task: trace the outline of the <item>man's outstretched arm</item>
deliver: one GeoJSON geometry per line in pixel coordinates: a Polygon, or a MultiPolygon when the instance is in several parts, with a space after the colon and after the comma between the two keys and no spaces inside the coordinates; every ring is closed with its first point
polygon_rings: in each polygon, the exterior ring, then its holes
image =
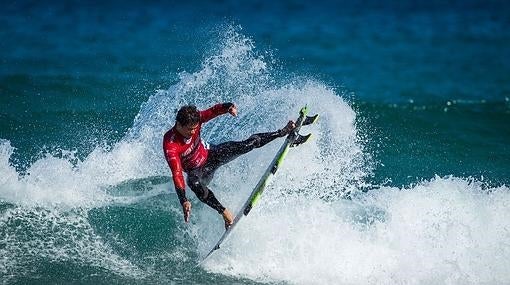
{"type": "Polygon", "coordinates": [[[202,123],[204,123],[220,115],[224,114],[229,113],[233,116],[237,116],[237,109],[236,104],[228,102],[230,103],[225,103],[217,104],[208,109],[204,110],[205,111],[200,111],[200,118],[202,123]]]}

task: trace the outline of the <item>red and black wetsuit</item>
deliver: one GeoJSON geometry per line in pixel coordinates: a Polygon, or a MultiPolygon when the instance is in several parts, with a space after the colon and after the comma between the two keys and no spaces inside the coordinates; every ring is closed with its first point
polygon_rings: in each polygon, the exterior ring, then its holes
{"type": "Polygon", "coordinates": [[[253,135],[245,141],[236,142],[232,141],[214,145],[209,149],[205,143],[200,139],[200,133],[202,124],[220,115],[227,113],[233,103],[225,103],[215,105],[208,109],[200,112],[200,120],[198,128],[192,137],[187,139],[177,132],[175,126],[164,135],[163,142],[163,148],[165,156],[171,170],[176,191],[182,205],[187,200],[185,194],[185,185],[183,172],[186,172],[188,176],[187,181],[190,188],[200,200],[219,212],[221,214],[225,209],[207,186],[212,179],[216,169],[222,165],[234,159],[239,156],[264,145],[277,138],[284,135],[281,131],[257,134],[253,135]]]}

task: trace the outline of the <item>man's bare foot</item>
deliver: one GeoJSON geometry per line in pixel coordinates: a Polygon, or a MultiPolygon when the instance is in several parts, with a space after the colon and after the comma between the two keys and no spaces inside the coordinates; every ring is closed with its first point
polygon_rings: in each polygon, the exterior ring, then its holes
{"type": "Polygon", "coordinates": [[[287,135],[293,131],[296,127],[295,122],[291,120],[290,120],[285,127],[280,130],[281,135],[283,136],[287,135]]]}
{"type": "Polygon", "coordinates": [[[222,216],[225,222],[225,228],[227,229],[232,225],[234,218],[232,214],[229,210],[225,208],[225,209],[222,214],[222,216]]]}

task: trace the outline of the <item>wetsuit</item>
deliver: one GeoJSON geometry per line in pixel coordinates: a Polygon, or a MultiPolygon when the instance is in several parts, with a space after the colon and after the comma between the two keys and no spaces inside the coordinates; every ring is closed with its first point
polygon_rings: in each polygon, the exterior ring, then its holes
{"type": "Polygon", "coordinates": [[[206,110],[200,112],[200,120],[197,131],[191,138],[187,139],[178,133],[175,126],[164,135],[163,144],[163,148],[165,156],[171,170],[176,191],[180,201],[181,205],[187,201],[185,193],[185,186],[183,172],[188,174],[187,182],[192,191],[195,193],[199,200],[205,203],[217,211],[221,214],[225,208],[216,198],[213,193],[207,186],[212,179],[216,170],[221,166],[240,156],[256,148],[261,147],[275,139],[285,135],[281,130],[273,132],[255,134],[251,136],[246,140],[237,142],[231,141],[209,147],[200,137],[201,125],[206,122],[218,116],[226,113],[233,106],[231,103],[218,104],[206,110]]]}

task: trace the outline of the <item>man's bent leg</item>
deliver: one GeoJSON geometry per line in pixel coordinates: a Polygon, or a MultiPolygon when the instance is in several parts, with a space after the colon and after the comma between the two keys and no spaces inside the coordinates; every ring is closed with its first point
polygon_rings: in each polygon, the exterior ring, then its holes
{"type": "Polygon", "coordinates": [[[225,208],[217,199],[214,194],[206,185],[202,184],[200,180],[201,180],[199,176],[192,172],[188,174],[188,178],[187,180],[188,184],[191,189],[196,195],[199,200],[214,209],[220,214],[224,213],[225,208]]]}
{"type": "MultiPolygon", "coordinates": [[[[213,193],[206,185],[203,180],[204,173],[202,169],[189,173],[187,181],[189,186],[199,199],[201,201],[217,211],[223,218],[225,222],[225,228],[227,229],[232,223],[234,218],[231,212],[223,206],[221,204],[216,198],[213,193]]],[[[213,173],[209,173],[204,176],[212,176],[209,178],[212,178],[213,173]]]]}

